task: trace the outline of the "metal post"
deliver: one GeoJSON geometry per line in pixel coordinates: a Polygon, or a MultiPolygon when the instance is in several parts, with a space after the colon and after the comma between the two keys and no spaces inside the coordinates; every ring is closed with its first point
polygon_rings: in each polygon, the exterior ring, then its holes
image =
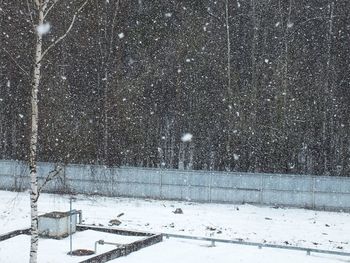
{"type": "Polygon", "coordinates": [[[70,199],[70,209],[69,213],[70,225],[70,229],[69,233],[70,237],[70,254],[72,257],[72,224],[73,226],[72,218],[72,214],[73,212],[72,207],[72,203],[74,199],[75,201],[75,198],[71,196],[70,199]]]}
{"type": "Polygon", "coordinates": [[[70,256],[72,256],[72,197],[70,197],[70,256]]]}

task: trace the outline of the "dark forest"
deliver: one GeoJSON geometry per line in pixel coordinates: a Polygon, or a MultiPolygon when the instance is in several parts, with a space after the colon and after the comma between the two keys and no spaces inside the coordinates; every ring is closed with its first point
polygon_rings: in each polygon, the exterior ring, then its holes
{"type": "MultiPolygon", "coordinates": [[[[112,166],[132,166],[206,170],[262,172],[350,176],[350,2],[346,0],[154,0],[91,0],[79,15],[69,35],[47,55],[42,72],[39,94],[39,147],[38,157],[40,161],[101,164],[112,166]],[[181,140],[182,136],[188,133],[194,136],[189,142],[181,140]]],[[[31,78],[35,31],[31,24],[31,7],[23,0],[0,0],[0,159],[28,160],[29,150],[31,78]]],[[[50,43],[67,30],[80,1],[63,0],[58,3],[46,19],[51,25],[50,33],[44,36],[46,43],[50,43]]]]}

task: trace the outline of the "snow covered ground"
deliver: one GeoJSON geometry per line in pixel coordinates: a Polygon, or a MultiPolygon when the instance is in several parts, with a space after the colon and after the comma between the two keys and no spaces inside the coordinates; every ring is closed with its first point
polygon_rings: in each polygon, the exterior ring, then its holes
{"type": "MultiPolygon", "coordinates": [[[[188,235],[212,237],[228,239],[237,239],[247,241],[299,246],[350,252],[350,214],[273,207],[259,207],[251,205],[203,204],[173,201],[147,200],[124,198],[90,197],[78,195],[77,201],[73,204],[73,208],[82,210],[84,223],[107,226],[109,221],[124,212],[119,218],[123,223],[118,227],[152,232],[173,233],[188,235]],[[181,208],[184,214],[174,214],[175,208],[181,208]]],[[[334,256],[315,254],[308,256],[303,252],[298,252],[264,248],[260,250],[254,247],[248,247],[236,245],[216,243],[216,247],[210,247],[208,242],[186,240],[170,238],[161,243],[134,253],[124,258],[120,258],[113,261],[129,263],[142,262],[201,262],[205,263],[218,262],[242,262],[246,263],[285,262],[327,263],[350,262],[350,258],[339,256],[334,256]]],[[[5,233],[17,229],[29,227],[29,194],[0,191],[0,233],[5,233]]],[[[26,257],[29,252],[29,240],[26,236],[16,237],[13,241],[0,242],[0,262],[26,262],[25,258],[19,260],[18,250],[26,257]],[[16,253],[18,257],[8,257],[9,251],[16,253]]],[[[69,211],[69,196],[42,194],[39,200],[39,208],[40,214],[53,211],[69,211]]],[[[88,241],[87,248],[93,248],[93,241],[84,239],[76,233],[73,237],[73,249],[80,248],[83,243],[88,241]]],[[[45,241],[40,241],[39,246],[39,254],[49,251],[52,246],[45,241]]],[[[39,257],[40,262],[67,262],[55,254],[55,261],[50,260],[44,257],[39,257]]],[[[101,239],[96,236],[94,240],[101,239]]],[[[82,258],[77,258],[77,262],[82,258]]]]}
{"type": "MultiPolygon", "coordinates": [[[[38,256],[38,262],[57,263],[73,263],[81,261],[93,256],[78,257],[66,255],[70,250],[70,241],[68,237],[62,240],[48,239],[40,239],[39,244],[39,249],[41,252],[38,256]]],[[[20,235],[0,242],[0,262],[18,263],[29,262],[30,236],[24,235],[20,235]],[[7,253],[11,251],[14,253],[7,253]]],[[[107,242],[111,242],[125,244],[133,242],[142,238],[138,237],[123,236],[107,233],[88,230],[86,231],[78,232],[73,236],[74,245],[73,249],[83,249],[94,250],[95,241],[103,239],[107,242]]],[[[97,254],[101,254],[113,249],[115,249],[115,246],[107,245],[97,245],[97,254]]]]}

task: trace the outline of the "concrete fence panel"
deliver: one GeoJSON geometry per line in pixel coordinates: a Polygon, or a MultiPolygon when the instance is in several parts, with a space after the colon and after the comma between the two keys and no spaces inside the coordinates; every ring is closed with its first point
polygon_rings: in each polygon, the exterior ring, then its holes
{"type": "MultiPolygon", "coordinates": [[[[46,185],[44,190],[48,192],[95,194],[110,196],[118,196],[163,199],[170,199],[205,202],[232,203],[246,203],[313,208],[318,209],[350,211],[350,178],[337,177],[272,174],[218,172],[200,171],[187,171],[126,167],[119,168],[94,165],[65,165],[57,177],[46,185]]],[[[28,166],[23,162],[7,160],[0,160],[0,189],[21,191],[29,188],[30,179],[28,166]]],[[[39,184],[43,183],[49,173],[55,169],[56,165],[51,163],[38,163],[38,170],[39,184]]]]}

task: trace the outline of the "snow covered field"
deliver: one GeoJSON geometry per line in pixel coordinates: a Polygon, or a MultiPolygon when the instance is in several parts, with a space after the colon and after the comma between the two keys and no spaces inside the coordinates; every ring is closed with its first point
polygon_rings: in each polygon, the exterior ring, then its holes
{"type": "MultiPolygon", "coordinates": [[[[72,263],[84,260],[93,256],[78,256],[80,257],[66,255],[70,250],[70,242],[68,237],[62,240],[48,239],[41,239],[39,243],[39,248],[41,252],[38,257],[38,262],[63,263],[72,263]]],[[[0,242],[0,262],[11,262],[16,263],[29,262],[30,236],[24,235],[20,235],[0,242]],[[12,253],[8,253],[8,251],[13,251],[12,253]]],[[[95,241],[100,240],[111,241],[122,244],[130,243],[140,239],[140,237],[121,236],[113,234],[86,230],[88,231],[77,232],[74,236],[74,249],[83,249],[94,250],[95,241]]],[[[115,249],[115,246],[107,245],[98,245],[97,250],[97,254],[101,254],[113,249],[115,249]]]]}
{"type": "MultiPolygon", "coordinates": [[[[260,207],[249,205],[207,204],[201,204],[186,202],[132,199],[127,198],[89,197],[78,195],[77,201],[73,204],[73,208],[82,210],[85,224],[107,225],[111,219],[116,219],[119,214],[124,213],[119,218],[123,223],[118,227],[152,232],[173,233],[188,235],[212,237],[227,239],[237,239],[247,241],[299,246],[350,252],[350,215],[346,213],[323,212],[299,209],[260,207]],[[184,214],[174,214],[175,208],[181,208],[184,214]]],[[[216,243],[216,247],[211,247],[209,242],[187,240],[170,238],[161,243],[145,248],[126,257],[117,259],[112,262],[134,263],[139,262],[201,262],[205,263],[230,262],[258,263],[273,262],[292,262],[323,263],[350,262],[350,258],[339,256],[334,256],[315,254],[308,256],[303,252],[298,252],[264,248],[259,250],[258,248],[216,243]]],[[[14,230],[29,227],[29,194],[0,191],[0,233],[4,233],[14,230]]],[[[0,262],[27,262],[29,251],[29,237],[21,236],[0,243],[0,262]],[[17,257],[8,257],[9,253],[15,253],[17,257]]],[[[69,211],[69,196],[42,194],[39,200],[39,210],[40,214],[53,211],[69,211]]],[[[47,240],[39,243],[39,262],[75,262],[63,260],[70,247],[68,239],[61,242],[68,248],[61,254],[57,254],[51,259],[42,255],[57,248],[47,240]]],[[[101,238],[95,236],[93,240],[87,240],[78,233],[73,236],[73,249],[82,248],[83,243],[87,248],[92,249],[94,241],[101,238]]],[[[77,263],[81,258],[76,258],[77,263]]]]}

